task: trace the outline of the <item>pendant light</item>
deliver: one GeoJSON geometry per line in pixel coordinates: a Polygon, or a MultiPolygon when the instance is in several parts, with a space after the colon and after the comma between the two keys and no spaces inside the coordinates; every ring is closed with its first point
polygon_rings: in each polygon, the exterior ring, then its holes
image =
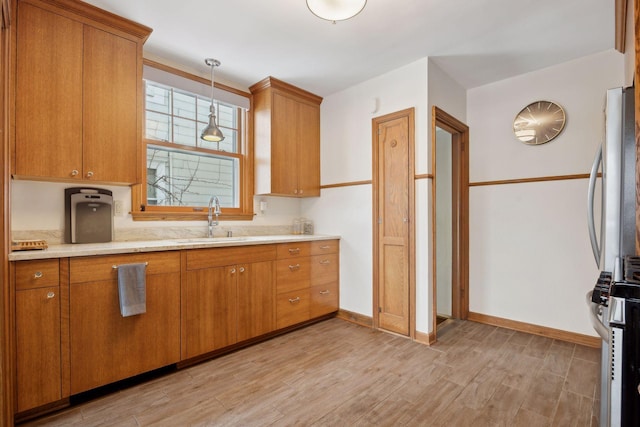
{"type": "Polygon", "coordinates": [[[221,131],[218,127],[216,123],[216,118],[214,106],[214,71],[215,67],[220,66],[220,61],[212,58],[206,58],[205,61],[206,64],[211,67],[211,101],[209,118],[209,122],[206,128],[202,132],[200,138],[206,141],[213,142],[219,142],[224,140],[224,136],[221,131]]]}
{"type": "Polygon", "coordinates": [[[363,10],[367,2],[366,0],[307,0],[306,2],[309,9],[312,13],[322,19],[328,20],[333,22],[340,21],[352,18],[363,10]]]}

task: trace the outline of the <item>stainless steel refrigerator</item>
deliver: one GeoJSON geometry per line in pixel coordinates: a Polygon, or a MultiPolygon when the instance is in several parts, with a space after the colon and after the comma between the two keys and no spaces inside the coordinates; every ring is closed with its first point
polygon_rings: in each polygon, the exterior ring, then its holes
{"type": "Polygon", "coordinates": [[[622,368],[621,363],[621,353],[628,349],[623,349],[617,334],[620,326],[620,309],[619,298],[613,295],[616,283],[624,283],[624,258],[635,254],[635,184],[636,166],[634,88],[617,88],[607,91],[605,114],[605,139],[596,156],[591,172],[588,197],[589,232],[595,260],[601,272],[594,289],[587,296],[593,325],[602,339],[600,385],[599,389],[600,403],[600,426],[629,426],[629,415],[623,414],[623,398],[620,384],[622,368]],[[601,171],[601,200],[595,198],[599,171],[601,171]],[[599,204],[600,223],[596,224],[598,209],[599,204]]]}

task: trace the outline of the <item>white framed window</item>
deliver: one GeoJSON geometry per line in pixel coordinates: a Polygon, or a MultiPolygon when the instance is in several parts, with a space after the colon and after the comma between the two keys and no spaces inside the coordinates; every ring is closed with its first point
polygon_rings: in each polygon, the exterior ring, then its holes
{"type": "Polygon", "coordinates": [[[233,93],[223,95],[219,101],[215,95],[215,108],[218,126],[226,138],[217,143],[202,140],[199,135],[207,125],[210,107],[210,97],[204,94],[207,86],[201,77],[195,81],[185,78],[183,72],[170,73],[165,66],[162,70],[145,66],[144,94],[145,104],[143,135],[145,159],[144,172],[145,185],[141,186],[140,197],[140,209],[137,216],[143,219],[154,219],[155,213],[165,219],[190,219],[202,215],[212,196],[217,196],[221,203],[223,214],[222,218],[245,219],[252,217],[252,176],[251,145],[246,131],[248,118],[247,109],[248,99],[233,93]]]}

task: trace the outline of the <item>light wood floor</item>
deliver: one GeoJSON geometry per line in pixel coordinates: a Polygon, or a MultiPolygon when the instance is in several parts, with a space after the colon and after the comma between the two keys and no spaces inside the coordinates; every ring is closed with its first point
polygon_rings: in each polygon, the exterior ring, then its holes
{"type": "Polygon", "coordinates": [[[455,321],[447,325],[436,344],[429,347],[389,334],[378,332],[337,319],[332,319],[237,352],[115,393],[26,424],[32,426],[364,426],[372,425],[445,426],[592,426],[593,400],[599,368],[599,350],[471,322],[455,321]]]}

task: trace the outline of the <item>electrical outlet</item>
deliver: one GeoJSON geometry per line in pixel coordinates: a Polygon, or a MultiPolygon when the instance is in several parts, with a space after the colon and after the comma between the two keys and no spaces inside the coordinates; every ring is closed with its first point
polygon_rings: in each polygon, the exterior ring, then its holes
{"type": "Polygon", "coordinates": [[[122,216],[123,214],[123,201],[119,200],[116,200],[114,203],[114,215],[117,216],[122,216]]]}

